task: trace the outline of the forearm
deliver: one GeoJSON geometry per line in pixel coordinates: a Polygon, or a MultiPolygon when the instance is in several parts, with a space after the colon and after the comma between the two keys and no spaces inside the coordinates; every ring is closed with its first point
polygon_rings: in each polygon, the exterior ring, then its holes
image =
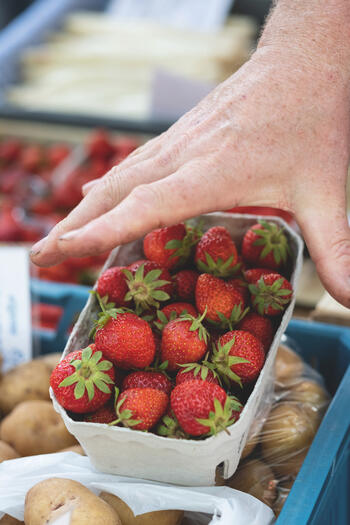
{"type": "Polygon", "coordinates": [[[303,56],[306,63],[311,66],[322,67],[336,71],[346,78],[350,78],[350,0],[279,0],[269,17],[259,43],[258,53],[270,48],[299,57],[303,56]]]}

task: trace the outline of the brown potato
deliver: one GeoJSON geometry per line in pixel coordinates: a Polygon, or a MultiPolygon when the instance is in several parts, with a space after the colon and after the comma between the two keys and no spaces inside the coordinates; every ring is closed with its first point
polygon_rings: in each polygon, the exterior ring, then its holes
{"type": "Polygon", "coordinates": [[[303,379],[294,384],[290,386],[290,389],[284,399],[286,401],[290,401],[300,403],[304,405],[307,405],[317,411],[327,406],[329,402],[329,396],[326,390],[320,384],[315,381],[307,379],[303,379]]]}
{"type": "Polygon", "coordinates": [[[123,525],[179,525],[183,519],[184,511],[176,510],[166,510],[146,513],[141,515],[135,516],[129,506],[117,496],[105,492],[101,492],[100,497],[110,505],[117,513],[120,517],[123,525]]]}
{"type": "Polygon", "coordinates": [[[56,413],[51,402],[47,401],[28,401],[20,404],[1,422],[0,431],[0,438],[15,448],[18,453],[24,456],[57,452],[62,449],[77,444],[76,439],[68,432],[60,415],[56,413]]]}
{"type": "Polygon", "coordinates": [[[246,458],[247,457],[252,453],[256,446],[259,442],[259,434],[255,434],[250,437],[246,443],[241,455],[241,460],[246,458]]]}
{"type": "Polygon", "coordinates": [[[277,481],[273,472],[269,466],[262,461],[254,459],[242,463],[232,478],[228,481],[228,485],[232,488],[248,493],[260,500],[272,508],[277,496],[277,481]]]}
{"type": "Polygon", "coordinates": [[[62,353],[58,352],[59,353],[54,353],[46,354],[42,356],[36,358],[36,361],[40,361],[46,364],[50,372],[50,374],[57,365],[62,357],[62,353]]]}
{"type": "Polygon", "coordinates": [[[19,525],[23,524],[24,525],[24,521],[20,521],[6,514],[0,520],[0,525],[19,525]]]}
{"type": "Polygon", "coordinates": [[[316,433],[318,424],[303,410],[299,404],[285,403],[278,403],[271,411],[266,421],[262,430],[261,437],[262,455],[265,462],[269,464],[277,476],[294,476],[298,472],[316,433]]]}
{"type": "Polygon", "coordinates": [[[7,443],[4,441],[0,441],[0,463],[3,461],[11,459],[19,458],[20,456],[13,447],[12,447],[7,443]]]}
{"type": "Polygon", "coordinates": [[[275,364],[275,375],[277,386],[280,388],[284,388],[290,384],[296,381],[296,379],[300,377],[302,373],[304,368],[304,364],[301,358],[298,354],[291,349],[284,345],[280,345],[277,352],[275,364]]]}
{"type": "Polygon", "coordinates": [[[24,401],[35,400],[49,400],[49,384],[51,372],[49,367],[43,362],[39,360],[35,360],[20,365],[12,369],[4,374],[0,382],[0,411],[5,415],[9,413],[20,403],[24,401]]]}
{"type": "Polygon", "coordinates": [[[81,484],[73,480],[56,478],[51,478],[40,482],[30,489],[26,495],[24,519],[26,525],[45,525],[51,522],[70,511],[72,512],[70,521],[70,525],[123,525],[114,509],[88,489],[81,484]]]}
{"type": "Polygon", "coordinates": [[[74,445],[70,447],[67,447],[59,451],[60,452],[66,452],[71,451],[84,456],[85,455],[86,455],[81,445],[74,445]]]}

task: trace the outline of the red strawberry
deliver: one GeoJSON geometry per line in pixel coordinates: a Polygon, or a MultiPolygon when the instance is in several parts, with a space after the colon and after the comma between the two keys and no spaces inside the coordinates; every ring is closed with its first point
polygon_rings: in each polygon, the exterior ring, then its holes
{"type": "Polygon", "coordinates": [[[159,301],[168,301],[173,291],[173,286],[169,272],[165,268],[161,268],[158,264],[152,261],[140,260],[131,264],[124,272],[128,289],[125,299],[128,301],[133,300],[136,307],[136,313],[141,313],[148,310],[153,307],[159,308],[159,301]]]}
{"type": "Polygon", "coordinates": [[[255,284],[249,284],[249,290],[251,294],[253,307],[261,315],[276,316],[282,313],[290,302],[292,297],[292,287],[288,280],[279,274],[275,273],[262,276],[255,284]]]}
{"type": "Polygon", "coordinates": [[[156,434],[177,439],[187,439],[190,437],[185,433],[180,426],[178,421],[173,411],[168,407],[166,414],[162,418],[160,422],[156,428],[156,434]]]}
{"type": "Polygon", "coordinates": [[[47,157],[49,166],[53,168],[57,167],[62,161],[68,157],[70,153],[70,149],[67,145],[63,144],[55,144],[53,145],[48,147],[47,151],[46,152],[47,157]]]}
{"type": "Polygon", "coordinates": [[[185,315],[168,323],[163,330],[161,346],[161,360],[168,363],[168,370],[177,370],[181,364],[197,361],[203,357],[207,349],[208,334],[201,322],[204,316],[196,319],[193,316],[185,315]]]}
{"type": "Polygon", "coordinates": [[[28,145],[22,148],[19,160],[20,166],[26,171],[32,173],[37,173],[43,165],[44,160],[44,156],[42,148],[38,145],[28,145]]]}
{"type": "Polygon", "coordinates": [[[84,421],[92,423],[108,424],[112,422],[116,419],[116,413],[113,404],[109,403],[100,408],[96,411],[90,414],[85,414],[84,421]]]}
{"type": "Polygon", "coordinates": [[[89,157],[96,158],[105,158],[114,154],[114,149],[113,145],[110,141],[110,138],[106,131],[102,129],[98,129],[91,134],[88,141],[87,146],[87,150],[89,157]]]}
{"type": "Polygon", "coordinates": [[[126,376],[122,384],[122,391],[133,388],[152,388],[160,390],[164,392],[169,395],[172,389],[171,381],[167,378],[165,374],[160,372],[146,371],[136,371],[126,376]]]}
{"type": "Polygon", "coordinates": [[[124,136],[126,137],[122,137],[118,138],[114,145],[115,151],[120,157],[124,158],[126,157],[136,149],[140,145],[139,141],[132,137],[130,137],[124,136]]]}
{"type": "Polygon", "coordinates": [[[103,359],[102,353],[95,348],[95,344],[82,350],[79,350],[71,353],[61,360],[51,374],[50,383],[57,400],[62,407],[74,413],[85,413],[95,411],[106,403],[112,396],[113,388],[109,385],[114,385],[115,372],[112,363],[103,359]]]}
{"type": "Polygon", "coordinates": [[[253,284],[261,278],[261,276],[266,275],[273,273],[271,269],[265,268],[252,268],[254,269],[249,269],[244,272],[244,277],[247,283],[253,284]]]}
{"type": "Polygon", "coordinates": [[[155,356],[155,343],[153,334],[151,328],[147,322],[133,313],[126,312],[121,309],[112,308],[106,311],[105,306],[97,294],[102,311],[97,322],[97,330],[95,336],[96,349],[101,350],[105,356],[122,369],[139,368],[145,368],[151,364],[155,356]]]}
{"type": "Polygon", "coordinates": [[[244,305],[248,304],[250,298],[248,289],[247,284],[241,277],[235,277],[237,278],[232,278],[227,280],[226,283],[229,287],[231,287],[239,292],[242,296],[244,303],[244,305]]]}
{"type": "Polygon", "coordinates": [[[116,410],[118,418],[113,424],[121,423],[125,426],[138,430],[148,430],[154,426],[164,414],[168,405],[169,399],[166,393],[160,390],[152,388],[132,388],[122,392],[116,402],[116,410]]]}
{"type": "Polygon", "coordinates": [[[262,266],[276,270],[286,263],[290,250],[286,236],[283,228],[274,223],[261,220],[258,224],[253,225],[246,233],[243,239],[242,246],[242,255],[245,262],[257,267],[262,266]]]}
{"type": "Polygon", "coordinates": [[[216,371],[209,368],[204,364],[194,363],[190,363],[186,365],[182,365],[182,369],[179,370],[176,376],[176,385],[180,384],[186,381],[197,379],[207,381],[211,383],[219,384],[219,380],[216,371]]]}
{"type": "Polygon", "coordinates": [[[108,269],[102,273],[97,282],[97,291],[102,298],[108,295],[108,301],[114,302],[116,306],[124,306],[128,303],[124,299],[128,291],[128,287],[126,283],[126,277],[123,272],[126,267],[120,267],[116,266],[108,269]]]}
{"type": "Polygon", "coordinates": [[[226,228],[220,226],[216,226],[209,229],[201,238],[196,248],[195,262],[199,271],[217,276],[218,277],[228,277],[236,273],[237,273],[237,250],[235,244],[226,228]]]}
{"type": "Polygon", "coordinates": [[[182,223],[173,226],[156,229],[145,236],[143,244],[144,252],[147,258],[155,262],[164,268],[171,269],[187,261],[191,254],[192,248],[199,240],[199,233],[194,229],[182,223]]]}
{"type": "Polygon", "coordinates": [[[196,271],[190,270],[182,270],[175,274],[172,279],[174,283],[175,289],[175,295],[180,299],[187,301],[194,301],[195,288],[199,275],[196,271]]]}
{"type": "Polygon", "coordinates": [[[274,333],[273,327],[271,321],[267,318],[260,315],[254,312],[249,312],[245,317],[239,324],[236,329],[249,332],[259,339],[262,343],[266,353],[270,347],[271,343],[273,339],[274,333]]]}
{"type": "Polygon", "coordinates": [[[188,314],[196,318],[198,314],[194,306],[188,303],[179,302],[177,303],[173,303],[166,306],[160,310],[157,311],[157,315],[158,321],[154,323],[159,330],[163,330],[165,325],[170,321],[174,320],[184,314],[188,314]]]}
{"type": "Polygon", "coordinates": [[[22,144],[19,140],[15,139],[8,139],[0,143],[0,162],[3,164],[7,164],[15,161],[20,154],[22,148],[22,144]]]}
{"type": "Polygon", "coordinates": [[[171,394],[171,407],[180,425],[185,432],[192,436],[203,436],[208,434],[213,435],[224,429],[234,423],[236,419],[233,410],[240,411],[242,406],[236,398],[233,401],[220,386],[206,381],[196,380],[191,380],[180,384],[175,387],[171,394]]]}
{"type": "Polygon", "coordinates": [[[239,330],[235,330],[226,333],[220,337],[216,348],[214,349],[211,361],[216,367],[217,372],[222,376],[227,378],[240,384],[250,383],[257,378],[263,366],[265,359],[265,354],[262,342],[249,332],[239,330]]]}
{"type": "Polygon", "coordinates": [[[223,280],[209,274],[201,274],[197,282],[195,296],[197,309],[201,315],[206,310],[205,318],[208,320],[224,327],[229,327],[230,329],[244,317],[248,310],[244,310],[244,300],[242,294],[231,285],[227,283],[223,280]]]}

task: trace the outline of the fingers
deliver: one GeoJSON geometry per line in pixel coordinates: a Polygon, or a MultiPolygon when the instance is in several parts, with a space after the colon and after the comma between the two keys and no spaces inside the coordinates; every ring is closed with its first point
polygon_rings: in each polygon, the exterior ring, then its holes
{"type": "MultiPolygon", "coordinates": [[[[169,177],[157,181],[151,184],[138,186],[114,209],[97,218],[81,229],[73,231],[62,237],[59,241],[61,252],[68,256],[86,255],[96,253],[103,253],[117,246],[134,240],[158,227],[174,224],[195,215],[228,207],[227,191],[213,193],[209,177],[205,175],[207,171],[204,166],[199,167],[193,162],[187,164],[169,177]]],[[[221,183],[217,179],[215,183],[221,183]]]]}
{"type": "Polygon", "coordinates": [[[76,207],[65,219],[55,226],[48,236],[33,247],[31,253],[31,258],[34,263],[42,266],[46,266],[59,263],[67,257],[60,252],[58,240],[61,236],[70,231],[82,227],[96,218],[112,209],[129,194],[132,189],[138,185],[154,181],[159,177],[166,176],[169,168],[165,165],[161,166],[157,166],[156,158],[152,158],[141,162],[139,162],[127,168],[116,167],[90,187],[84,198],[76,207]]]}
{"type": "Polygon", "coordinates": [[[346,214],[345,189],[336,196],[334,188],[330,193],[319,198],[316,193],[312,195],[312,201],[304,205],[296,215],[297,220],[300,226],[311,256],[316,265],[317,271],[325,287],[332,296],[346,307],[350,307],[350,231],[346,214]]]}

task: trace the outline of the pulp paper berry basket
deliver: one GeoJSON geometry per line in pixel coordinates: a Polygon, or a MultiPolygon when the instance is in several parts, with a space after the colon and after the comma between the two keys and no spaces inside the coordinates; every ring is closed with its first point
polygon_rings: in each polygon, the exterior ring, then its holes
{"type": "MultiPolygon", "coordinates": [[[[95,468],[103,472],[184,485],[214,485],[217,468],[220,464],[225,479],[232,476],[238,465],[241,454],[248,436],[249,429],[257,414],[266,408],[267,400],[272,396],[273,384],[273,365],[279,342],[292,315],[295,297],[293,293],[293,298],[283,315],[260,375],[238,421],[228,428],[229,433],[223,432],[200,441],[191,439],[176,440],[127,428],[73,420],[57,402],[51,389],[50,391],[54,406],[63,419],[67,428],[81,443],[95,468]]],[[[213,213],[195,218],[194,223],[201,223],[204,230],[217,225],[225,226],[238,246],[249,227],[256,223],[260,217],[256,216],[221,213],[213,213]]],[[[97,317],[99,309],[95,296],[91,296],[77,322],[66,346],[64,354],[88,346],[92,323],[97,317]]],[[[284,227],[291,250],[290,263],[292,287],[296,287],[302,261],[303,244],[299,236],[281,219],[272,216],[270,220],[284,227]]],[[[142,239],[113,250],[104,268],[116,265],[125,266],[142,257],[142,239]]]]}
{"type": "MultiPolygon", "coordinates": [[[[322,374],[333,399],[307,455],[302,467],[275,525],[344,525],[350,523],[350,501],[348,496],[350,489],[350,464],[349,460],[350,448],[350,415],[349,406],[350,384],[350,330],[346,328],[318,323],[292,320],[289,324],[286,332],[288,336],[298,343],[302,357],[322,374]]],[[[68,329],[77,310],[82,309],[88,297],[88,291],[85,287],[70,285],[59,285],[43,281],[32,281],[32,290],[36,300],[66,308],[60,323],[60,333],[52,333],[49,339],[46,331],[37,331],[36,335],[40,341],[42,351],[58,352],[62,350],[68,329]]]]}

